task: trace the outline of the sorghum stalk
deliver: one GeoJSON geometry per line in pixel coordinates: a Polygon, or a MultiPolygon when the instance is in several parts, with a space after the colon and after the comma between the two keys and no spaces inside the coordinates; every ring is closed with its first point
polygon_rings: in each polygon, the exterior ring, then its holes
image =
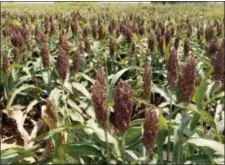
{"type": "Polygon", "coordinates": [[[122,136],[121,141],[121,155],[123,160],[123,164],[125,162],[124,158],[125,146],[125,141],[124,137],[127,130],[129,129],[131,117],[133,109],[133,105],[132,96],[133,92],[131,87],[129,84],[122,80],[120,80],[114,92],[114,98],[115,106],[114,104],[115,116],[115,126],[122,136]]]}
{"type": "Polygon", "coordinates": [[[170,107],[169,117],[168,132],[169,132],[168,135],[168,141],[167,156],[167,163],[169,163],[169,159],[170,147],[171,135],[170,137],[171,129],[171,125],[172,111],[171,113],[172,109],[172,97],[173,93],[174,92],[170,91],[170,104],[169,109],[170,107]]]}
{"type": "Polygon", "coordinates": [[[122,160],[122,164],[125,164],[125,144],[126,146],[125,139],[125,133],[123,133],[121,141],[121,152],[122,160]]]}
{"type": "Polygon", "coordinates": [[[92,87],[92,97],[94,104],[94,108],[97,120],[99,124],[103,129],[104,130],[107,147],[107,163],[110,164],[110,153],[109,148],[107,131],[108,127],[108,119],[109,115],[107,109],[107,80],[105,72],[104,67],[101,67],[96,76],[96,80],[92,87]]]}
{"type": "Polygon", "coordinates": [[[168,75],[167,73],[168,84],[170,92],[170,106],[169,117],[168,132],[169,132],[168,136],[168,140],[167,157],[167,163],[169,160],[170,144],[170,136],[171,130],[170,130],[171,125],[172,111],[172,98],[173,92],[177,86],[178,74],[178,62],[177,53],[176,49],[172,49],[172,50],[168,59],[166,67],[168,75]]]}
{"type": "MultiPolygon", "coordinates": [[[[54,129],[57,128],[58,124],[58,121],[56,109],[55,105],[53,101],[49,99],[46,99],[46,106],[45,113],[42,113],[42,118],[50,128],[50,129],[54,129]]],[[[58,158],[59,157],[61,163],[65,163],[66,161],[65,154],[67,153],[66,149],[67,150],[65,143],[65,139],[63,134],[61,133],[59,134],[57,134],[53,135],[53,139],[55,142],[55,154],[58,158]]]]}
{"type": "MultiPolygon", "coordinates": [[[[178,84],[180,91],[180,101],[184,102],[185,106],[187,106],[191,99],[193,93],[195,89],[196,73],[197,73],[196,70],[197,63],[195,59],[194,58],[190,58],[188,62],[188,63],[183,66],[182,74],[179,74],[179,79],[178,84]]],[[[184,119],[186,115],[186,111],[181,111],[182,115],[182,117],[181,121],[182,127],[180,131],[181,134],[181,138],[183,135],[183,129],[187,123],[184,123],[184,119]]],[[[180,163],[177,161],[180,161],[180,157],[179,154],[177,158],[173,158],[176,160],[176,163],[180,163]]],[[[180,139],[181,141],[181,143],[179,147],[179,150],[182,151],[182,139],[180,139]]]]}
{"type": "Polygon", "coordinates": [[[114,39],[110,38],[109,48],[111,59],[112,69],[113,73],[115,71],[114,64],[115,60],[114,62],[115,58],[116,47],[116,43],[114,39]]]}

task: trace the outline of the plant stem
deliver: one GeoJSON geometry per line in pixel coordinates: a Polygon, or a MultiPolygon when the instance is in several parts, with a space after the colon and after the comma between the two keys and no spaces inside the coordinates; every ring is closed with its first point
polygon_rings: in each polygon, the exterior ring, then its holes
{"type": "Polygon", "coordinates": [[[172,111],[171,113],[172,109],[172,93],[170,90],[170,102],[169,117],[168,132],[168,141],[167,156],[167,164],[169,162],[169,158],[170,148],[170,144],[171,138],[170,140],[171,136],[170,137],[171,129],[171,125],[172,111]]]}
{"type": "MultiPolygon", "coordinates": [[[[72,126],[72,125],[69,115],[67,111],[67,101],[65,99],[65,106],[66,116],[68,119],[70,126],[72,126]]],[[[62,84],[63,97],[65,97],[65,93],[64,88],[65,90],[64,85],[64,81],[62,84]]]]}
{"type": "Polygon", "coordinates": [[[9,77],[7,72],[6,75],[6,94],[8,98],[8,91],[9,91],[8,87],[8,83],[9,77]]]}
{"type": "Polygon", "coordinates": [[[110,154],[109,147],[108,138],[107,131],[108,130],[104,129],[105,136],[107,148],[107,164],[109,165],[110,163],[110,154]]]}
{"type": "Polygon", "coordinates": [[[125,133],[123,133],[121,141],[121,152],[122,160],[122,164],[125,164],[125,133]]]}
{"type": "Polygon", "coordinates": [[[48,94],[50,94],[50,80],[51,82],[50,72],[51,71],[47,70],[48,78],[48,94]]]}
{"type": "Polygon", "coordinates": [[[146,165],[147,163],[148,165],[151,158],[151,152],[152,154],[151,148],[149,149],[147,149],[145,161],[146,165]]]}
{"type": "Polygon", "coordinates": [[[146,149],[144,145],[143,146],[143,157],[145,161],[146,159],[146,149]]]}
{"type": "Polygon", "coordinates": [[[114,56],[111,58],[112,62],[111,60],[112,67],[111,65],[112,71],[113,74],[115,72],[114,63],[114,56]]]}

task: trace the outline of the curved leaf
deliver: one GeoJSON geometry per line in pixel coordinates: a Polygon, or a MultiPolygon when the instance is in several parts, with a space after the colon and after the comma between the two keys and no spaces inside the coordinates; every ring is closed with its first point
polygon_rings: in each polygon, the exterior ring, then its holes
{"type": "Polygon", "coordinates": [[[68,151],[70,155],[75,157],[84,156],[90,156],[99,157],[103,157],[101,150],[97,147],[93,145],[89,144],[70,144],[66,147],[68,147],[68,151]]]}
{"type": "Polygon", "coordinates": [[[224,155],[224,144],[218,142],[213,140],[201,138],[191,138],[186,142],[189,143],[196,145],[198,147],[208,147],[214,150],[217,154],[225,156],[224,155]]]}

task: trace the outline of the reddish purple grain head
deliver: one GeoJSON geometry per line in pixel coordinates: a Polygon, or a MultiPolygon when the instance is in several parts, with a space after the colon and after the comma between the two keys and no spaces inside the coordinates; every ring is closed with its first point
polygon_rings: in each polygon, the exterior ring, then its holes
{"type": "Polygon", "coordinates": [[[183,67],[182,73],[179,75],[179,79],[178,84],[180,91],[180,101],[182,102],[189,103],[194,92],[195,88],[195,84],[197,73],[196,69],[197,63],[195,59],[194,58],[190,58],[189,60],[183,67]]]}
{"type": "Polygon", "coordinates": [[[115,118],[115,126],[120,133],[124,133],[129,129],[131,117],[133,109],[133,105],[132,96],[133,92],[131,86],[126,82],[122,80],[120,80],[114,92],[114,98],[115,106],[114,104],[115,118]]]}
{"type": "Polygon", "coordinates": [[[152,74],[152,70],[151,67],[149,63],[147,63],[144,70],[143,80],[144,82],[144,90],[145,96],[149,99],[150,99],[151,91],[151,82],[152,76],[151,78],[152,74]]]}
{"type": "Polygon", "coordinates": [[[95,23],[93,23],[92,26],[92,35],[94,39],[96,39],[98,31],[98,25],[95,23]]]}
{"type": "Polygon", "coordinates": [[[86,38],[88,37],[89,32],[88,28],[83,28],[83,37],[86,38]]]}
{"type": "Polygon", "coordinates": [[[81,54],[80,49],[77,49],[75,53],[74,52],[73,61],[73,70],[74,72],[78,72],[80,67],[81,59],[81,54]]]}
{"type": "Polygon", "coordinates": [[[76,36],[77,35],[78,25],[77,21],[75,21],[75,22],[71,24],[71,29],[73,36],[76,36]]]}
{"type": "Polygon", "coordinates": [[[180,37],[178,35],[175,39],[174,43],[174,47],[177,51],[179,46],[180,41],[180,37]]]}
{"type": "Polygon", "coordinates": [[[208,26],[205,30],[205,38],[208,43],[214,36],[214,29],[212,25],[210,26],[208,26]]]}
{"type": "Polygon", "coordinates": [[[225,52],[224,49],[224,39],[223,42],[219,50],[220,51],[215,52],[217,53],[213,55],[211,61],[211,63],[213,67],[213,79],[217,81],[221,81],[223,84],[225,79],[224,78],[225,73],[224,64],[225,53],[223,52],[225,52]]]}
{"type": "Polygon", "coordinates": [[[20,49],[18,47],[14,47],[12,51],[12,54],[13,52],[15,62],[18,62],[19,57],[20,53],[20,49]]]}
{"type": "Polygon", "coordinates": [[[155,36],[152,34],[151,34],[148,39],[148,50],[149,48],[150,52],[153,52],[154,51],[155,41],[155,36]]]}
{"type": "Polygon", "coordinates": [[[96,80],[92,87],[92,97],[94,105],[95,113],[97,120],[101,127],[105,128],[106,127],[107,115],[107,84],[106,75],[104,69],[104,67],[101,67],[97,73],[96,78],[96,80]]]}
{"type": "Polygon", "coordinates": [[[179,74],[179,66],[178,62],[177,51],[174,49],[173,48],[168,59],[166,66],[167,70],[167,74],[168,84],[170,91],[172,92],[176,89],[177,85],[178,78],[179,74]]]}
{"type": "Polygon", "coordinates": [[[99,39],[103,39],[105,36],[104,28],[102,24],[100,27],[99,25],[99,32],[98,30],[99,34],[99,39]]]}
{"type": "Polygon", "coordinates": [[[158,50],[162,55],[164,52],[164,37],[162,36],[161,35],[160,40],[158,44],[158,50]]]}
{"type": "Polygon", "coordinates": [[[171,39],[171,34],[170,30],[166,30],[165,35],[165,43],[168,47],[168,45],[171,39]]]}
{"type": "Polygon", "coordinates": [[[43,65],[44,68],[48,70],[50,67],[50,51],[48,47],[48,44],[47,43],[43,43],[41,49],[41,54],[43,65]]]}
{"type": "Polygon", "coordinates": [[[2,62],[3,66],[3,71],[6,73],[10,72],[9,71],[9,66],[10,62],[7,54],[6,53],[3,57],[3,64],[2,62]]]}
{"type": "Polygon", "coordinates": [[[85,46],[84,51],[89,54],[91,53],[91,47],[90,43],[88,39],[85,39],[85,46]]]}
{"type": "Polygon", "coordinates": [[[188,56],[189,54],[190,48],[189,44],[189,40],[186,38],[184,42],[184,49],[183,47],[184,56],[188,56]]]}
{"type": "Polygon", "coordinates": [[[116,49],[116,41],[111,38],[110,37],[109,49],[111,58],[112,57],[113,57],[115,53],[116,49]]]}
{"type": "Polygon", "coordinates": [[[151,108],[147,108],[145,112],[144,130],[143,139],[143,143],[146,149],[149,149],[153,150],[155,146],[157,138],[158,133],[159,121],[159,114],[160,110],[156,107],[149,107],[151,108]]]}
{"type": "Polygon", "coordinates": [[[57,59],[57,64],[56,68],[60,78],[61,78],[62,81],[65,81],[68,71],[69,67],[69,48],[66,36],[64,35],[63,34],[60,38],[60,42],[59,55],[57,59]]]}

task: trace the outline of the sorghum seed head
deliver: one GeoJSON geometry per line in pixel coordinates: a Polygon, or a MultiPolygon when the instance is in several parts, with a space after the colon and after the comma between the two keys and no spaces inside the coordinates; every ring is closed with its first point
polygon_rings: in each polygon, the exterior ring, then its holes
{"type": "Polygon", "coordinates": [[[185,56],[189,56],[188,55],[190,48],[189,44],[189,40],[186,38],[184,42],[184,46],[183,51],[185,56]]]}
{"type": "Polygon", "coordinates": [[[113,32],[113,25],[111,24],[109,24],[108,28],[109,34],[111,34],[112,36],[113,32]]]}
{"type": "Polygon", "coordinates": [[[110,56],[113,57],[115,53],[116,49],[116,43],[111,37],[110,42],[109,48],[110,52],[110,56]]]}
{"type": "Polygon", "coordinates": [[[91,48],[90,43],[87,38],[85,41],[85,46],[84,51],[89,54],[91,53],[91,48]]]}
{"type": "Polygon", "coordinates": [[[133,92],[131,86],[127,83],[124,81],[120,80],[114,92],[114,99],[115,103],[114,107],[115,113],[115,125],[117,129],[121,133],[125,133],[128,129],[130,125],[130,122],[133,109],[133,105],[132,96],[133,92]]]}
{"type": "Polygon", "coordinates": [[[61,35],[60,38],[60,46],[63,50],[67,52],[68,55],[69,51],[69,46],[66,35],[64,34],[65,35],[61,35]]]}
{"type": "Polygon", "coordinates": [[[48,126],[53,127],[56,125],[57,125],[58,121],[57,116],[56,107],[53,101],[54,100],[46,99],[46,108],[45,112],[47,116],[46,115],[48,122],[49,120],[48,124],[51,124],[48,126]]]}
{"type": "Polygon", "coordinates": [[[153,34],[151,34],[148,39],[148,48],[150,51],[151,52],[155,51],[154,50],[155,38],[153,34]]]}
{"type": "Polygon", "coordinates": [[[145,67],[143,78],[144,84],[144,92],[147,98],[150,99],[151,91],[151,77],[152,71],[151,67],[149,63],[147,63],[145,67]]]}
{"type": "Polygon", "coordinates": [[[208,26],[205,31],[205,38],[208,43],[214,36],[214,30],[213,26],[208,26]]]}
{"type": "Polygon", "coordinates": [[[144,27],[145,26],[141,25],[139,27],[139,34],[142,35],[144,34],[144,27]]]}
{"type": "Polygon", "coordinates": [[[152,26],[151,26],[154,31],[156,27],[156,21],[154,20],[152,20],[152,26]]]}
{"type": "Polygon", "coordinates": [[[164,35],[165,31],[165,27],[164,24],[161,24],[161,28],[160,26],[161,31],[161,35],[164,35]]]}
{"type": "Polygon", "coordinates": [[[217,52],[217,53],[212,56],[211,63],[213,67],[213,79],[217,81],[220,81],[224,83],[225,72],[224,65],[224,59],[225,57],[224,48],[220,47],[222,48],[218,51],[217,52]]]}
{"type": "Polygon", "coordinates": [[[16,33],[12,34],[11,38],[11,42],[14,47],[20,47],[21,48],[23,46],[24,42],[23,38],[21,34],[22,33],[16,33]]]}
{"type": "Polygon", "coordinates": [[[50,24],[49,26],[49,21],[47,19],[45,22],[45,34],[48,34],[49,32],[50,24]]]}
{"type": "Polygon", "coordinates": [[[160,40],[158,44],[158,49],[162,55],[164,52],[164,37],[162,36],[161,35],[160,40]]]}
{"type": "Polygon", "coordinates": [[[55,31],[55,26],[53,22],[50,24],[50,36],[54,35],[56,30],[55,31]]]}
{"type": "Polygon", "coordinates": [[[102,24],[100,27],[99,25],[99,32],[98,30],[99,34],[99,39],[103,39],[105,35],[104,29],[102,24]]]}
{"type": "Polygon", "coordinates": [[[174,36],[175,32],[175,30],[173,26],[170,30],[171,34],[171,36],[174,36]]]}
{"type": "Polygon", "coordinates": [[[174,47],[177,51],[178,50],[180,39],[180,37],[178,36],[175,38],[174,47]]]}
{"type": "Polygon", "coordinates": [[[98,25],[94,23],[93,22],[92,29],[92,33],[94,40],[97,36],[98,30],[98,25]]]}
{"type": "Polygon", "coordinates": [[[89,32],[88,28],[84,28],[83,30],[83,34],[84,38],[87,38],[89,33],[89,32]]]}
{"type": "Polygon", "coordinates": [[[166,30],[165,35],[165,42],[168,47],[168,45],[169,43],[171,38],[171,34],[170,30],[166,30]]]}
{"type": "Polygon", "coordinates": [[[40,39],[42,44],[45,43],[49,42],[48,41],[47,36],[45,34],[41,33],[40,34],[40,39]]]}
{"type": "Polygon", "coordinates": [[[126,38],[128,43],[132,43],[132,38],[133,38],[131,30],[127,27],[125,28],[125,32],[126,38]]]}
{"type": "Polygon", "coordinates": [[[196,69],[197,63],[195,59],[194,58],[190,58],[192,59],[189,59],[188,63],[183,66],[182,74],[179,75],[179,79],[178,83],[180,91],[180,101],[182,102],[189,103],[191,99],[193,93],[195,89],[195,84],[197,72],[196,69]]]}
{"type": "Polygon", "coordinates": [[[6,74],[7,73],[9,72],[9,62],[10,64],[8,56],[6,53],[3,57],[3,70],[6,74]]]}
{"type": "Polygon", "coordinates": [[[78,72],[80,67],[81,59],[81,54],[79,49],[77,49],[74,55],[73,60],[73,70],[76,72],[78,72]]]}
{"type": "Polygon", "coordinates": [[[200,40],[202,34],[199,28],[197,30],[197,39],[200,40]]]}
{"type": "Polygon", "coordinates": [[[219,47],[216,42],[210,42],[212,43],[208,43],[205,48],[207,52],[208,53],[214,55],[219,49],[219,47]]]}
{"type": "Polygon", "coordinates": [[[36,42],[41,40],[41,33],[39,28],[37,24],[35,27],[35,36],[36,42]]]}
{"type": "Polygon", "coordinates": [[[43,65],[44,68],[48,70],[50,66],[50,51],[48,47],[48,45],[49,44],[46,43],[42,44],[41,50],[41,54],[43,65]]]}
{"type": "Polygon", "coordinates": [[[114,18],[111,22],[113,30],[114,29],[116,29],[116,27],[117,23],[115,19],[114,18]]]}
{"type": "Polygon", "coordinates": [[[107,90],[106,75],[104,69],[104,67],[100,67],[102,68],[97,72],[96,80],[92,87],[92,98],[94,103],[94,107],[97,120],[101,126],[101,127],[105,128],[106,127],[107,113],[107,90]]]}
{"type": "Polygon", "coordinates": [[[177,51],[174,49],[173,48],[168,59],[166,66],[167,70],[167,74],[168,84],[170,91],[172,91],[173,92],[177,86],[178,77],[179,71],[178,72],[179,66],[178,64],[177,51]]]}
{"type": "Polygon", "coordinates": [[[57,59],[57,71],[60,77],[63,81],[65,80],[68,72],[69,66],[69,49],[67,41],[65,36],[64,35],[61,37],[60,44],[59,55],[57,59]]]}
{"type": "Polygon", "coordinates": [[[76,22],[75,20],[75,22],[71,24],[71,29],[73,36],[76,36],[78,28],[77,20],[76,22]]]}
{"type": "Polygon", "coordinates": [[[152,151],[153,150],[155,146],[158,133],[159,121],[159,116],[160,110],[156,107],[149,107],[151,108],[147,108],[145,112],[144,130],[143,139],[143,143],[146,149],[150,149],[150,147],[152,151]]]}
{"type": "Polygon", "coordinates": [[[63,82],[65,80],[68,72],[69,60],[68,55],[66,51],[64,49],[60,48],[59,53],[59,55],[57,61],[57,71],[59,75],[63,82]]]}
{"type": "Polygon", "coordinates": [[[84,49],[81,43],[80,42],[79,49],[81,54],[84,54],[84,49]]]}
{"type": "Polygon", "coordinates": [[[18,57],[20,53],[20,49],[18,47],[14,47],[12,51],[12,52],[14,56],[14,60],[17,62],[18,61],[18,57]]]}

